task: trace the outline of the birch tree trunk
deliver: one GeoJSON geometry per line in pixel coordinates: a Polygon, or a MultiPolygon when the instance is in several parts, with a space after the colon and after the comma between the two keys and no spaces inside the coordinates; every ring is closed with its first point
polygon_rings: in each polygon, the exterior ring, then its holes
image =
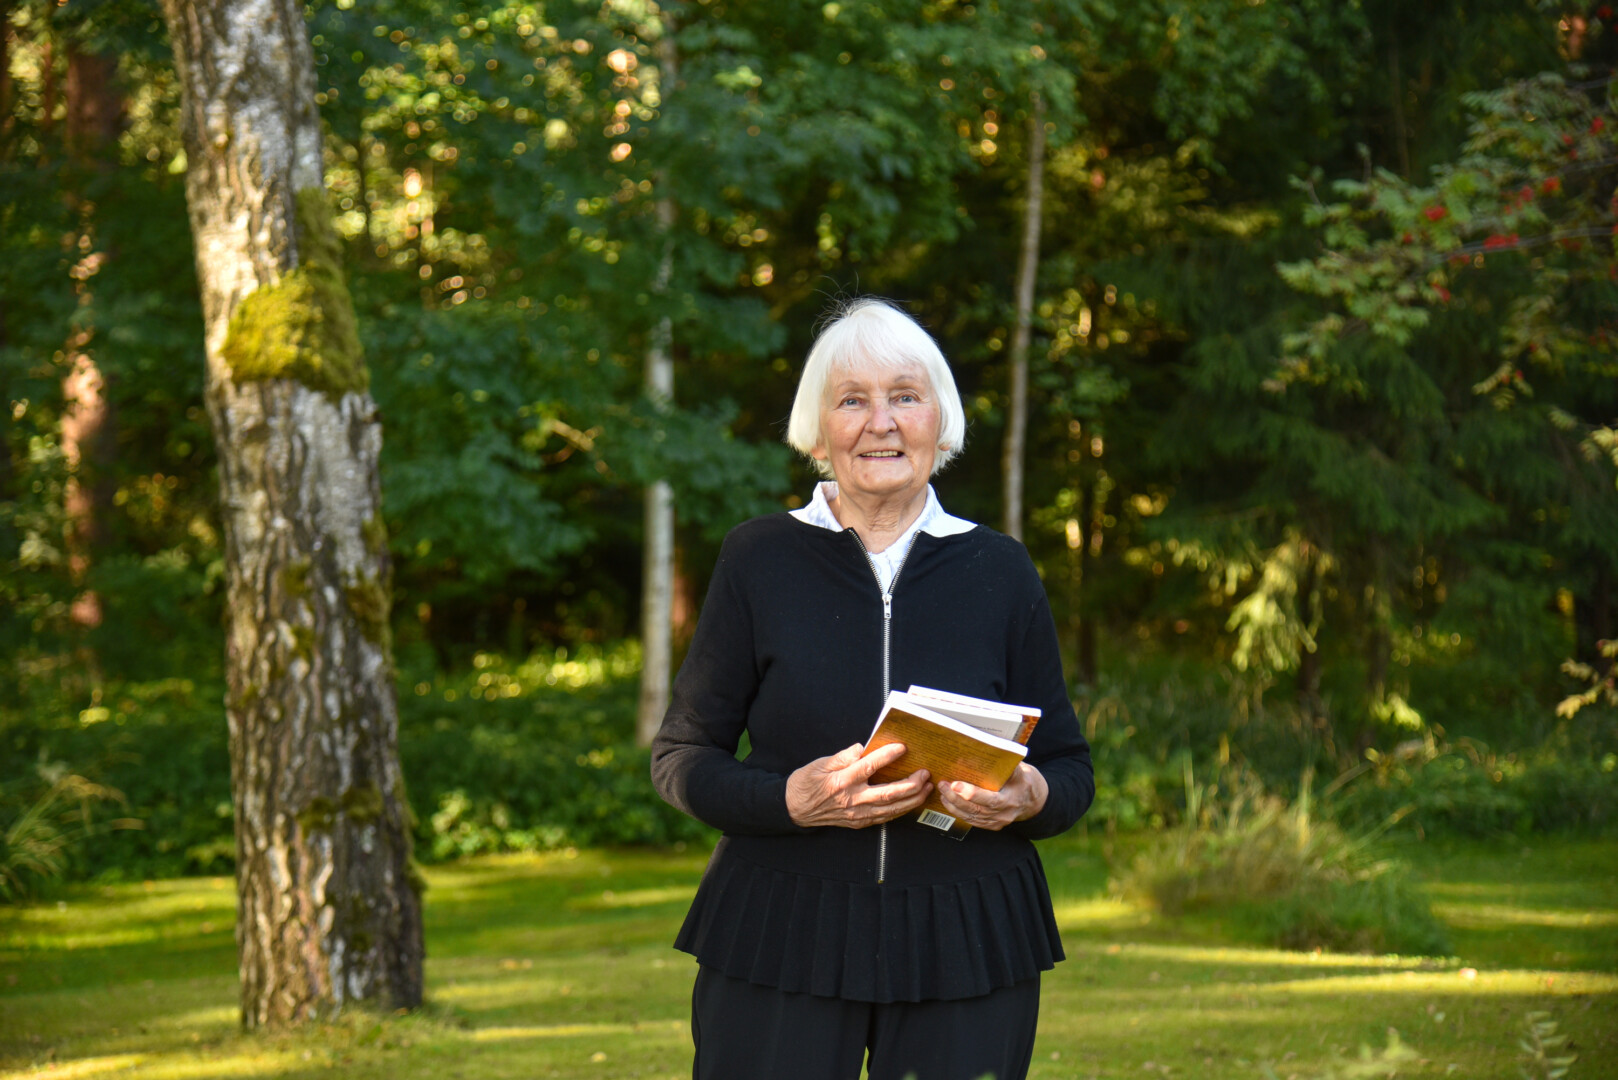
{"type": "Polygon", "coordinates": [[[189,212],[195,242],[206,334],[206,402],[218,451],[227,569],[227,699],[236,837],[241,1010],[244,1027],[281,1026],[336,1014],[349,1004],[412,1008],[421,1000],[423,951],[420,901],[397,753],[397,710],[389,631],[391,572],[378,478],[381,430],[367,380],[323,181],[320,124],[314,101],[314,66],[302,5],[294,0],[163,0],[182,90],[189,212]]]}
{"type": "MultiPolygon", "coordinates": [[[[649,747],[668,707],[672,669],[672,625],[675,571],[673,491],[667,481],[659,480],[647,487],[644,498],[642,626],[643,661],[636,725],[637,744],[649,747]]],[[[645,385],[649,398],[664,406],[672,402],[674,386],[671,319],[665,315],[654,329],[646,356],[645,385]]],[[[677,211],[672,197],[665,192],[656,204],[656,215],[664,246],[653,290],[660,298],[667,293],[672,272],[672,231],[677,211]]],[[[672,20],[666,19],[658,50],[660,67],[659,84],[661,107],[666,107],[678,74],[672,20]]],[[[666,186],[666,175],[659,180],[666,186]]]]}
{"type": "Polygon", "coordinates": [[[1019,540],[1023,539],[1025,452],[1028,417],[1028,355],[1034,291],[1038,265],[1041,223],[1045,137],[1043,100],[1038,94],[1033,94],[1029,133],[1029,168],[1024,230],[1016,288],[1016,320],[1010,359],[1010,387],[1002,465],[1003,483],[1003,532],[1019,540]]]}

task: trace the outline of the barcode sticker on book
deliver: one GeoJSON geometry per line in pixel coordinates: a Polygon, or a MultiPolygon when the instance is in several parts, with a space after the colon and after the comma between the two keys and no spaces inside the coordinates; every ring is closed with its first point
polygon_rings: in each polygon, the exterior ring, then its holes
{"type": "Polygon", "coordinates": [[[956,819],[948,815],[933,810],[922,810],[917,820],[922,824],[947,832],[957,824],[956,819]]]}

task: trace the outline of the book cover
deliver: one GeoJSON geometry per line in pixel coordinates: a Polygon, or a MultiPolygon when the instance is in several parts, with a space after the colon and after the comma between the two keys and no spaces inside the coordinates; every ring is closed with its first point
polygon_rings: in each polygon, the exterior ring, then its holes
{"type": "Polygon", "coordinates": [[[907,693],[927,706],[961,721],[1026,746],[1042,714],[1038,707],[1013,705],[912,684],[907,693]]]}
{"type": "Polygon", "coordinates": [[[928,706],[921,699],[902,691],[892,691],[866,744],[865,755],[894,742],[905,744],[905,755],[872,775],[871,784],[901,781],[918,769],[927,769],[935,788],[917,814],[919,822],[961,838],[971,829],[947,812],[935,786],[944,781],[963,781],[998,792],[1027,754],[1024,745],[989,733],[928,706]]]}

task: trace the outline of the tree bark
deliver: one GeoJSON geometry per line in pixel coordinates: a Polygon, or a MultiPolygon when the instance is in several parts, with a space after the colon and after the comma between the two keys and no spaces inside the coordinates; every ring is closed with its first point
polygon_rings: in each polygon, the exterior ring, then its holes
{"type": "Polygon", "coordinates": [[[1089,601],[1087,594],[1090,583],[1089,560],[1096,558],[1097,548],[1095,541],[1096,531],[1101,528],[1100,515],[1097,511],[1095,493],[1096,479],[1092,477],[1083,482],[1078,518],[1082,528],[1078,552],[1080,583],[1077,607],[1079,620],[1076,665],[1076,675],[1079,682],[1093,689],[1098,678],[1097,646],[1095,605],[1089,601]]]}
{"type": "MultiPolygon", "coordinates": [[[[668,707],[672,669],[672,622],[675,579],[674,508],[672,489],[666,480],[657,480],[646,489],[644,503],[642,626],[643,661],[636,725],[637,744],[649,747],[668,707]]],[[[664,408],[673,401],[672,320],[665,314],[654,328],[646,355],[645,390],[653,402],[664,408]]],[[[677,211],[673,198],[665,193],[656,203],[656,215],[663,246],[654,287],[655,296],[665,297],[671,280],[673,252],[671,234],[677,211]]],[[[661,105],[665,108],[678,76],[672,22],[667,20],[658,46],[661,105]]]]}
{"type": "Polygon", "coordinates": [[[397,753],[397,707],[389,630],[391,571],[377,475],[382,432],[366,378],[323,179],[321,128],[314,101],[314,66],[302,5],[291,0],[163,0],[181,86],[189,211],[195,242],[206,337],[206,401],[218,452],[226,553],[226,696],[236,833],[241,1015],[245,1027],[281,1026],[334,1015],[350,1004],[413,1008],[421,1000],[423,951],[420,901],[397,753]]]}
{"type": "Polygon", "coordinates": [[[1323,606],[1319,550],[1305,539],[1302,543],[1305,565],[1304,576],[1299,585],[1299,601],[1302,607],[1301,618],[1313,638],[1313,647],[1306,645],[1300,649],[1296,702],[1312,717],[1318,717],[1324,709],[1321,692],[1322,669],[1319,641],[1323,628],[1323,606]]]}
{"type": "MultiPolygon", "coordinates": [[[[100,597],[85,586],[103,516],[110,507],[113,493],[106,476],[114,451],[109,405],[105,393],[105,381],[95,357],[96,335],[93,323],[85,318],[69,332],[64,351],[68,373],[62,378],[63,413],[60,425],[61,450],[70,473],[64,497],[68,526],[66,542],[70,575],[77,592],[70,606],[70,622],[83,631],[99,626],[103,618],[100,597]]],[[[115,81],[117,56],[86,52],[70,43],[67,53],[65,132],[67,150],[80,180],[113,170],[112,152],[123,129],[126,107],[115,81]]],[[[76,261],[71,272],[81,312],[93,303],[93,280],[111,253],[97,247],[93,204],[82,197],[83,187],[72,183],[64,198],[80,222],[74,245],[76,261]]],[[[87,646],[81,655],[92,671],[97,665],[87,646]]]]}
{"type": "Polygon", "coordinates": [[[1028,354],[1034,293],[1040,243],[1045,135],[1043,101],[1037,93],[1032,95],[1032,113],[1029,126],[1029,169],[1024,228],[1016,289],[1016,319],[1010,359],[1010,387],[1002,465],[1003,481],[1003,531],[1019,541],[1023,538],[1025,456],[1028,415],[1028,354]]]}
{"type": "Polygon", "coordinates": [[[10,0],[0,0],[0,160],[9,159],[9,141],[14,127],[13,106],[13,85],[9,64],[14,35],[10,23],[10,13],[14,5],[10,0]]]}
{"type": "Polygon", "coordinates": [[[1389,51],[1389,79],[1392,108],[1395,146],[1401,176],[1408,178],[1410,174],[1410,160],[1404,108],[1404,81],[1401,70],[1396,27],[1389,51]]]}

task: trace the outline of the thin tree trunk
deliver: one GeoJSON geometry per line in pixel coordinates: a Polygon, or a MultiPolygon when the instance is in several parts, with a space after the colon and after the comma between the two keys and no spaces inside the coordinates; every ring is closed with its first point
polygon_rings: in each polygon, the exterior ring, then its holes
{"type": "Polygon", "coordinates": [[[1391,624],[1393,613],[1391,592],[1386,571],[1386,556],[1383,541],[1373,538],[1371,554],[1371,584],[1366,590],[1368,626],[1366,663],[1367,667],[1366,690],[1368,700],[1379,705],[1385,699],[1391,652],[1391,624]]]}
{"type": "MultiPolygon", "coordinates": [[[[70,472],[64,498],[68,527],[66,542],[71,579],[78,590],[69,608],[71,622],[82,631],[98,627],[103,619],[100,597],[84,585],[90,569],[101,518],[110,505],[112,493],[105,478],[113,447],[104,379],[94,356],[96,337],[93,321],[83,317],[69,334],[64,351],[68,372],[61,381],[64,407],[60,428],[61,450],[70,472]]],[[[123,128],[125,105],[115,83],[117,56],[85,52],[70,44],[66,64],[66,145],[78,179],[84,180],[112,169],[111,152],[123,128]]],[[[79,307],[83,312],[93,304],[93,280],[109,253],[97,249],[93,205],[83,197],[80,184],[72,184],[64,196],[80,222],[75,241],[76,261],[71,272],[79,307]]],[[[82,658],[94,670],[96,658],[86,650],[82,658]]]]}
{"type": "Polygon", "coordinates": [[[1599,643],[1613,637],[1612,602],[1612,573],[1606,566],[1597,562],[1594,583],[1589,595],[1576,597],[1574,609],[1575,643],[1574,656],[1603,670],[1611,663],[1601,654],[1599,643]]]}
{"type": "Polygon", "coordinates": [[[1400,175],[1408,178],[1410,174],[1410,162],[1404,105],[1404,81],[1401,70],[1397,34],[1390,43],[1389,58],[1389,72],[1396,151],[1399,163],[1400,175]]]}
{"type": "Polygon", "coordinates": [[[1310,630],[1313,646],[1304,646],[1300,651],[1296,703],[1312,716],[1318,716],[1323,709],[1320,692],[1322,673],[1319,644],[1319,637],[1323,627],[1319,550],[1305,540],[1303,546],[1305,565],[1304,576],[1299,586],[1303,622],[1310,630]]]}
{"type": "Polygon", "coordinates": [[[1028,354],[1034,293],[1040,243],[1045,135],[1043,99],[1037,93],[1032,96],[1032,113],[1029,125],[1029,169],[1024,228],[1016,289],[1016,320],[1010,359],[1010,388],[1002,466],[1003,478],[1003,529],[1006,534],[1019,540],[1023,538],[1025,459],[1028,416],[1028,354]]]}
{"type": "Polygon", "coordinates": [[[14,91],[9,65],[14,36],[10,21],[10,13],[14,5],[10,0],[0,0],[0,160],[10,159],[9,141],[14,127],[13,105],[14,101],[14,91]]]}
{"type": "Polygon", "coordinates": [[[1076,672],[1079,683],[1094,688],[1098,677],[1094,605],[1088,603],[1086,593],[1090,584],[1089,561],[1096,557],[1095,532],[1102,527],[1096,507],[1095,489],[1096,481],[1093,477],[1083,482],[1078,517],[1082,530],[1078,552],[1080,583],[1078,605],[1079,619],[1076,672]]]}
{"type": "Polygon", "coordinates": [[[225,537],[227,698],[236,834],[241,1013],[245,1027],[280,1026],[335,1014],[351,1004],[414,1008],[421,1000],[423,948],[420,902],[397,754],[397,707],[389,628],[391,573],[377,471],[382,434],[366,376],[322,174],[321,129],[314,102],[314,66],[302,5],[291,0],[163,0],[181,86],[189,210],[196,249],[206,337],[206,400],[218,452],[225,537]]]}
{"type": "Polygon", "coordinates": [[[48,134],[54,129],[54,116],[57,100],[57,86],[54,43],[47,21],[47,30],[40,46],[41,107],[39,127],[42,134],[48,134]]]}
{"type": "MultiPolygon", "coordinates": [[[[672,668],[672,614],[675,578],[674,509],[672,489],[667,481],[657,480],[646,489],[644,503],[642,626],[643,662],[636,725],[637,744],[648,747],[655,736],[668,706],[672,668]]],[[[674,389],[671,319],[666,315],[660,319],[651,336],[645,363],[645,389],[653,402],[664,407],[672,402],[674,389]]],[[[666,296],[671,279],[673,254],[671,234],[677,211],[673,198],[665,193],[656,203],[656,216],[664,244],[653,292],[660,297],[666,296]]],[[[667,20],[658,47],[662,106],[666,107],[677,78],[677,61],[672,20],[667,20]]]]}

